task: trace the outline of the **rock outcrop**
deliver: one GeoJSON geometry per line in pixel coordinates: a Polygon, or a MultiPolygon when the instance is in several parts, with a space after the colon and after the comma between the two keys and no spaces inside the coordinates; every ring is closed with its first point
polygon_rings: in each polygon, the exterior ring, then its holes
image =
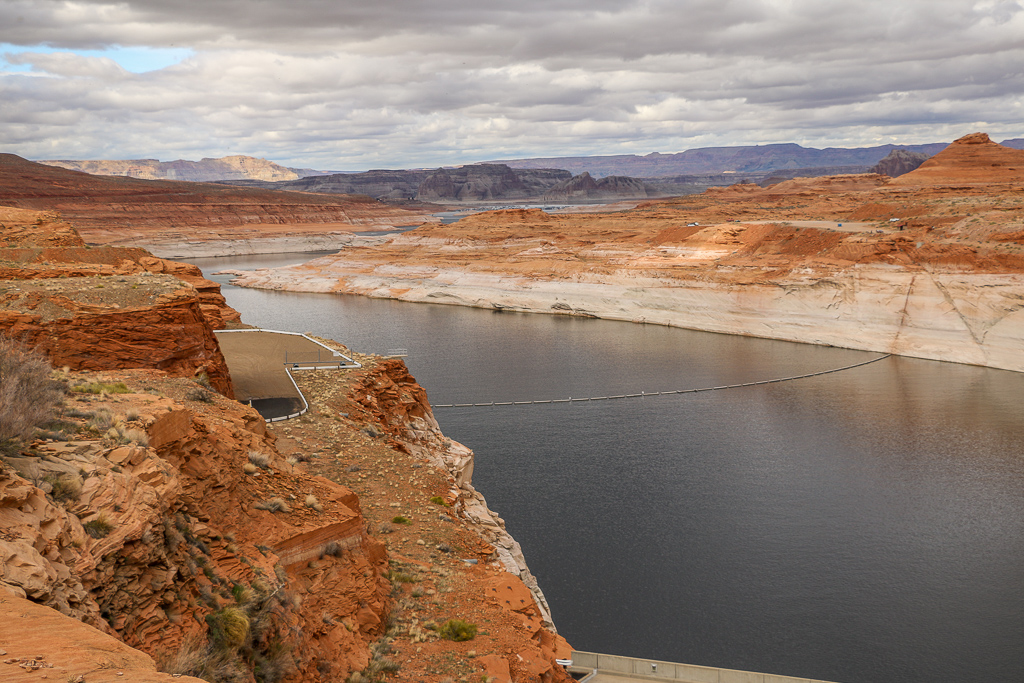
{"type": "MultiPolygon", "coordinates": [[[[112,444],[100,439],[36,443],[30,455],[6,458],[7,470],[0,474],[0,520],[5,531],[0,586],[15,595],[58,610],[159,659],[165,669],[205,670],[195,661],[174,661],[181,657],[217,659],[206,647],[207,638],[223,639],[218,647],[248,647],[251,656],[278,679],[315,680],[328,671],[342,677],[367,665],[367,644],[381,634],[387,609],[386,552],[365,532],[354,497],[341,486],[303,474],[278,455],[262,419],[254,410],[219,397],[190,401],[187,384],[129,370],[115,376],[132,387],[157,387],[172,398],[160,398],[147,393],[121,394],[117,399],[83,396],[91,413],[120,414],[120,420],[148,433],[148,446],[112,444]],[[297,504],[263,507],[269,497],[287,501],[290,491],[317,497],[319,510],[297,504]],[[245,611],[245,632],[233,646],[225,619],[245,611]],[[257,452],[264,468],[253,475],[243,469],[257,452]],[[322,615],[329,612],[339,620],[329,629],[322,615]],[[318,558],[316,571],[309,572],[308,558],[318,558]]],[[[204,670],[218,680],[246,680],[243,662],[221,657],[222,673],[204,670]]]]}
{"type": "Polygon", "coordinates": [[[46,352],[54,364],[80,370],[149,367],[188,377],[205,372],[215,389],[232,397],[230,377],[212,331],[239,320],[238,313],[226,305],[218,284],[205,279],[194,266],[157,259],[142,249],[110,248],[87,248],[75,230],[58,216],[0,207],[0,250],[0,332],[46,352]]]}
{"type": "Polygon", "coordinates": [[[7,279],[0,281],[0,333],[45,353],[54,365],[79,370],[109,370],[119,368],[155,368],[179,376],[192,377],[204,374],[215,389],[226,396],[234,397],[227,367],[195,289],[168,275],[145,275],[114,277],[74,277],[27,280],[7,279]]]}
{"type": "MultiPolygon", "coordinates": [[[[91,683],[166,683],[169,675],[158,670],[152,657],[125,644],[116,638],[53,609],[13,595],[5,595],[0,601],[0,643],[5,648],[0,655],[0,676],[6,683],[35,683],[47,679],[83,683],[87,680],[91,683]]],[[[201,679],[180,675],[175,679],[183,683],[202,683],[201,679]]]]}
{"type": "Polygon", "coordinates": [[[912,152],[904,149],[896,149],[891,152],[877,164],[871,168],[869,172],[895,178],[910,172],[916,169],[929,158],[926,154],[916,152],[912,152]]]}

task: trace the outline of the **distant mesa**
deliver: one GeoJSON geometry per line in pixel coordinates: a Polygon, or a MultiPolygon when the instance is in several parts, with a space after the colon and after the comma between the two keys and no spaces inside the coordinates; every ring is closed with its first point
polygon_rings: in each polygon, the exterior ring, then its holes
{"type": "Polygon", "coordinates": [[[645,198],[649,196],[645,183],[639,179],[622,176],[610,176],[595,180],[587,171],[560,183],[546,191],[542,198],[545,201],[565,202],[595,200],[608,200],[645,198]]]}
{"type": "Polygon", "coordinates": [[[552,187],[571,178],[570,172],[558,169],[536,169],[514,170],[505,164],[475,164],[452,169],[439,169],[426,178],[417,191],[416,199],[423,201],[452,201],[525,200],[537,198],[552,187]]]}
{"type": "Polygon", "coordinates": [[[390,202],[412,201],[429,202],[537,201],[549,189],[573,176],[570,172],[558,169],[513,169],[503,164],[475,164],[453,168],[398,170],[375,170],[359,173],[336,174],[275,183],[249,180],[243,181],[224,181],[228,184],[279,190],[328,193],[360,194],[390,202]]]}
{"type": "Polygon", "coordinates": [[[99,175],[119,176],[151,180],[173,180],[197,182],[208,182],[218,180],[238,180],[247,179],[269,181],[286,181],[301,178],[299,171],[308,172],[312,169],[290,169],[261,158],[239,155],[218,158],[205,158],[199,161],[180,160],[163,162],[153,159],[115,160],[45,160],[38,163],[99,175]]]}
{"type": "Polygon", "coordinates": [[[915,170],[929,158],[928,155],[917,152],[913,152],[903,149],[898,149],[891,152],[877,164],[870,169],[870,172],[895,178],[915,170]]]}

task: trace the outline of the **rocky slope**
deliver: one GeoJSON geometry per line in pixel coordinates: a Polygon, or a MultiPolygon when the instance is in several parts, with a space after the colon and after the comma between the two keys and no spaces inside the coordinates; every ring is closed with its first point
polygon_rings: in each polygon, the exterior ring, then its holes
{"type": "Polygon", "coordinates": [[[415,224],[431,219],[426,214],[384,205],[369,198],[261,190],[221,185],[92,175],[30,162],[14,155],[0,153],[0,206],[46,211],[57,211],[76,226],[88,243],[124,246],[160,246],[162,254],[185,245],[199,246],[214,241],[223,250],[229,240],[240,253],[261,253],[261,243],[271,241],[270,249],[280,251],[283,244],[302,252],[326,244],[332,246],[352,240],[351,231],[415,224]]]}
{"type": "Polygon", "coordinates": [[[191,674],[209,681],[440,681],[482,676],[499,683],[570,680],[553,659],[568,655],[569,647],[554,631],[546,603],[517,545],[471,483],[473,453],[441,435],[424,392],[400,361],[356,355],[363,368],[298,376],[312,410],[299,420],[269,427],[255,411],[209,389],[230,393],[230,378],[216,367],[212,319],[224,321],[226,306],[206,313],[186,271],[137,249],[86,249],[73,229],[54,215],[0,208],[0,330],[0,334],[33,344],[62,368],[55,377],[68,391],[57,416],[25,444],[0,440],[0,596],[0,615],[32,616],[32,627],[0,628],[0,673],[5,680],[148,681],[191,674]],[[441,638],[442,624],[454,617],[478,625],[477,637],[462,643],[441,638]],[[199,358],[208,377],[195,375],[199,358]]]}
{"type": "Polygon", "coordinates": [[[115,160],[43,160],[38,163],[97,175],[120,176],[152,180],[173,180],[201,182],[229,179],[247,179],[269,181],[281,181],[294,180],[300,177],[296,172],[265,159],[241,155],[234,155],[220,158],[205,158],[199,161],[180,160],[164,162],[153,159],[115,160]]]}
{"type": "Polygon", "coordinates": [[[914,172],[895,179],[869,174],[791,180],[766,188],[744,184],[663,202],[651,202],[624,213],[550,216],[538,211],[509,211],[480,214],[447,226],[429,226],[398,236],[379,247],[351,249],[295,267],[241,275],[236,282],[246,286],[308,291],[337,291],[408,300],[628,320],[877,351],[1024,371],[1024,207],[1021,203],[1024,168],[1019,151],[998,146],[981,134],[962,138],[914,172]]]}

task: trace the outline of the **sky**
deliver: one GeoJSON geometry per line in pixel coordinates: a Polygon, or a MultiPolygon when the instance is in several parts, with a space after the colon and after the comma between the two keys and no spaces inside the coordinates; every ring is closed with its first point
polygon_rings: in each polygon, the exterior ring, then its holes
{"type": "Polygon", "coordinates": [[[987,132],[995,140],[1024,137],[1024,6],[1012,0],[375,0],[0,0],[0,150],[32,159],[195,159],[245,153],[289,166],[327,170],[430,167],[525,157],[667,153],[702,147],[793,142],[811,147],[852,147],[949,141],[973,132],[987,132]]]}

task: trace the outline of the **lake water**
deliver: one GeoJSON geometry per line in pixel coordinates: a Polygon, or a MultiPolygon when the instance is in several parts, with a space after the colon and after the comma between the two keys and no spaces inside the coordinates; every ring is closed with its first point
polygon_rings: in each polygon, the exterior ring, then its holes
{"type": "MultiPolygon", "coordinates": [[[[476,451],[475,483],[520,543],[550,603],[557,628],[577,649],[852,683],[1008,683],[1024,681],[1024,374],[903,358],[892,358],[850,371],[766,386],[674,396],[587,403],[435,410],[445,433],[476,451]]],[[[408,348],[406,362],[435,404],[576,397],[708,387],[809,373],[868,360],[879,354],[598,320],[508,313],[333,295],[295,294],[224,287],[227,300],[252,325],[324,335],[365,353],[408,348]]],[[[296,255],[193,260],[209,275],[217,269],[269,267],[304,260],[296,255]]]]}

